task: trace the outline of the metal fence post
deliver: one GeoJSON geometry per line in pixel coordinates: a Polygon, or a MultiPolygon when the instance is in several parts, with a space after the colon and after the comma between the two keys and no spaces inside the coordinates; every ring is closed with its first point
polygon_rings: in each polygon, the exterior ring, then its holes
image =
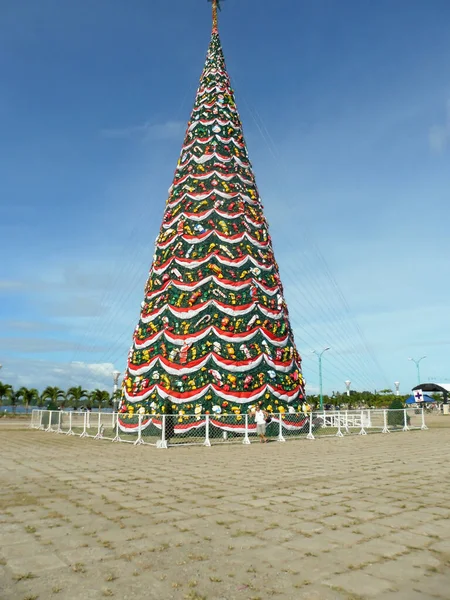
{"type": "Polygon", "coordinates": [[[425,419],[425,411],[423,405],[422,407],[422,423],[421,428],[422,430],[426,430],[429,428],[426,426],[425,419]]]}
{"type": "Polygon", "coordinates": [[[62,411],[59,411],[58,416],[58,424],[57,431],[56,431],[59,435],[59,433],[63,433],[61,426],[62,415],[62,411]]]}
{"type": "Polygon", "coordinates": [[[100,411],[98,414],[98,429],[95,439],[102,439],[104,433],[105,427],[102,423],[102,417],[101,419],[102,414],[100,411]]]}
{"type": "Polygon", "coordinates": [[[279,413],[279,431],[277,441],[280,442],[284,442],[286,441],[283,435],[283,428],[282,413],[279,413]]]}
{"type": "Polygon", "coordinates": [[[205,440],[203,444],[204,446],[209,447],[211,446],[209,435],[210,418],[208,413],[204,416],[206,417],[205,424],[205,440]]]}
{"type": "Polygon", "coordinates": [[[40,418],[39,429],[41,430],[45,429],[44,428],[42,421],[44,411],[42,409],[40,412],[40,418]]]}
{"type": "Polygon", "coordinates": [[[162,439],[157,442],[157,448],[162,449],[167,449],[168,447],[165,435],[165,433],[166,415],[162,415],[162,421],[161,438],[162,439]]]}
{"type": "Polygon", "coordinates": [[[309,432],[306,438],[310,440],[314,440],[315,438],[313,434],[313,414],[312,407],[311,410],[309,412],[309,432]]]}
{"type": "Polygon", "coordinates": [[[364,428],[364,412],[365,411],[361,410],[361,429],[359,433],[359,435],[367,435],[367,434],[364,428]]]}
{"type": "Polygon", "coordinates": [[[337,434],[336,432],[336,437],[344,437],[342,432],[341,429],[341,418],[340,411],[337,411],[338,429],[337,434]]]}
{"type": "Polygon", "coordinates": [[[403,409],[404,415],[404,422],[403,431],[408,431],[409,429],[408,422],[407,409],[403,409]]]}
{"type": "Polygon", "coordinates": [[[98,414],[97,433],[94,438],[95,439],[99,439],[102,437],[101,426],[101,413],[99,410],[98,414]]]}
{"type": "Polygon", "coordinates": [[[80,435],[81,438],[86,437],[88,436],[87,431],[87,419],[88,411],[85,411],[84,414],[83,431],[80,435]]]}
{"type": "Polygon", "coordinates": [[[385,433],[390,433],[389,428],[388,430],[387,415],[387,411],[385,408],[383,411],[383,426],[382,433],[387,434],[385,433]]]}
{"type": "Polygon", "coordinates": [[[48,410],[49,418],[47,428],[46,427],[45,431],[51,431],[52,413],[51,409],[49,412],[48,410]]]}
{"type": "Polygon", "coordinates": [[[71,411],[67,414],[69,414],[69,429],[66,433],[66,435],[74,435],[74,433],[72,429],[72,411],[71,411]]]}
{"type": "Polygon", "coordinates": [[[115,435],[113,439],[111,440],[114,442],[120,442],[122,441],[119,434],[119,415],[118,412],[116,416],[115,429],[115,435]]]}
{"type": "Polygon", "coordinates": [[[249,438],[248,431],[248,414],[246,414],[245,417],[245,433],[243,441],[244,442],[242,443],[247,445],[251,443],[249,438]]]}
{"type": "Polygon", "coordinates": [[[345,427],[346,433],[349,433],[348,418],[348,410],[346,410],[345,413],[345,427]]]}
{"type": "Polygon", "coordinates": [[[135,446],[143,444],[144,442],[142,439],[142,414],[139,414],[138,417],[138,437],[136,441],[134,443],[135,446]]]}

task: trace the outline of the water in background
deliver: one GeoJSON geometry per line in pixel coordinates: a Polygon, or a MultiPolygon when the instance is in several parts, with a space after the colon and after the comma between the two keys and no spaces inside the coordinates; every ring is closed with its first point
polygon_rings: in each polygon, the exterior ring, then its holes
{"type": "MultiPolygon", "coordinates": [[[[19,405],[15,407],[9,406],[2,405],[0,408],[0,414],[11,414],[15,411],[15,414],[26,414],[26,407],[19,405]]],[[[106,413],[112,413],[112,408],[106,407],[101,409],[101,412],[106,413]]],[[[31,414],[32,409],[37,409],[40,407],[35,406],[29,406],[28,413],[31,414]]],[[[93,408],[91,412],[94,413],[98,412],[99,409],[93,408]]],[[[74,409],[66,407],[64,410],[67,411],[71,411],[74,409]]],[[[45,410],[46,408],[45,406],[40,408],[45,410]]],[[[75,412],[78,412],[78,408],[75,412]]]]}

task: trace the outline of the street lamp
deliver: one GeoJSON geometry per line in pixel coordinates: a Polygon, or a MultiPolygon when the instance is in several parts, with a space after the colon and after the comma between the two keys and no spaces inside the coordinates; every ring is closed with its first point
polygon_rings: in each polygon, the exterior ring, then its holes
{"type": "Polygon", "coordinates": [[[345,381],[346,389],[347,396],[350,396],[350,389],[351,381],[349,380],[347,380],[345,381]]]}
{"type": "Polygon", "coordinates": [[[426,358],[426,356],[422,356],[421,358],[417,360],[413,358],[410,357],[407,359],[415,363],[417,370],[417,374],[418,384],[419,386],[421,382],[420,375],[420,366],[419,366],[421,361],[426,358]]]}
{"type": "Polygon", "coordinates": [[[114,384],[113,393],[113,413],[117,412],[117,401],[116,394],[118,387],[118,381],[121,373],[118,371],[114,371],[113,374],[113,380],[114,384]]]}
{"type": "Polygon", "coordinates": [[[396,390],[396,395],[399,396],[400,394],[399,390],[400,382],[396,381],[394,383],[396,390]]]}
{"type": "Polygon", "coordinates": [[[319,364],[319,376],[320,396],[320,410],[323,410],[323,401],[322,370],[322,357],[323,353],[330,349],[330,347],[326,347],[319,353],[315,350],[310,351],[318,356],[319,364]]]}

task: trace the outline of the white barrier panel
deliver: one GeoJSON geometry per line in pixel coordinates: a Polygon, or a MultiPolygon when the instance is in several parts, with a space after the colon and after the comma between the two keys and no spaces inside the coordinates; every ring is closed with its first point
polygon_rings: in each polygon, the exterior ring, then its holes
{"type": "MultiPolygon", "coordinates": [[[[30,427],[50,432],[109,441],[151,445],[162,449],[170,446],[199,445],[207,446],[234,443],[249,444],[259,440],[253,415],[228,414],[214,415],[145,415],[110,413],[83,411],[51,411],[33,409],[30,427]]],[[[342,411],[322,411],[309,413],[278,413],[270,415],[265,428],[265,438],[269,441],[285,442],[294,439],[307,439],[311,440],[322,437],[342,437],[353,434],[364,435],[372,433],[390,433],[394,431],[408,431],[414,429],[427,429],[425,421],[425,412],[423,408],[406,408],[397,410],[386,409],[342,411]]]]}

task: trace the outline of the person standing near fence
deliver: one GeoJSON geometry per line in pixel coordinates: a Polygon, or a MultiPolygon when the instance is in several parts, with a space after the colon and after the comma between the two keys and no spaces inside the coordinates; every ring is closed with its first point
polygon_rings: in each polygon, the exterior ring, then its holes
{"type": "Polygon", "coordinates": [[[262,411],[260,406],[257,405],[255,410],[254,417],[257,428],[257,433],[260,438],[261,443],[267,443],[268,441],[265,435],[266,431],[266,419],[268,416],[267,412],[262,411]]]}
{"type": "Polygon", "coordinates": [[[174,436],[175,418],[173,414],[172,404],[170,400],[167,399],[164,406],[165,420],[165,439],[167,443],[174,436]]]}

